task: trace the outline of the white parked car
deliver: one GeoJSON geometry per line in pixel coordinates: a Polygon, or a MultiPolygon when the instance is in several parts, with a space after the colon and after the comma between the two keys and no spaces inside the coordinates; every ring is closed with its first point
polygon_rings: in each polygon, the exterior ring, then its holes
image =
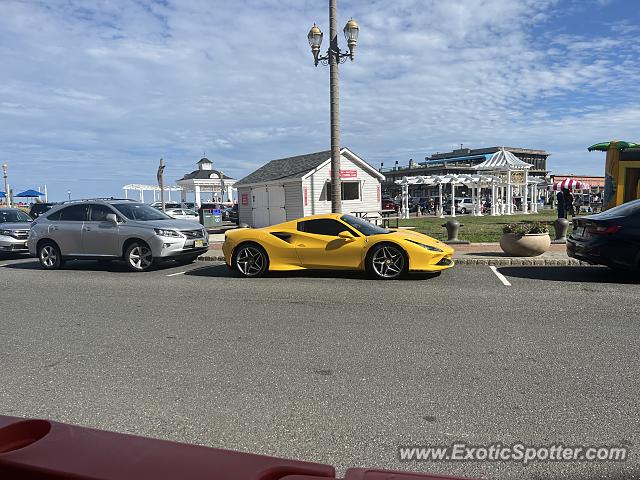
{"type": "Polygon", "coordinates": [[[186,220],[191,220],[195,222],[199,222],[199,218],[198,213],[193,210],[184,208],[172,208],[170,209],[166,209],[165,212],[167,215],[175,219],[186,220]]]}

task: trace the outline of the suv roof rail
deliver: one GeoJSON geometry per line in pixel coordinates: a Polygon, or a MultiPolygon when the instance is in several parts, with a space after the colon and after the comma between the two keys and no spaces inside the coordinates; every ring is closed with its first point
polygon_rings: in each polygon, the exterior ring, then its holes
{"type": "Polygon", "coordinates": [[[104,197],[97,197],[93,198],[88,198],[78,199],[66,200],[60,203],[64,204],[69,203],[80,202],[95,201],[99,200],[106,201],[125,201],[138,202],[138,200],[126,198],[104,197]]]}

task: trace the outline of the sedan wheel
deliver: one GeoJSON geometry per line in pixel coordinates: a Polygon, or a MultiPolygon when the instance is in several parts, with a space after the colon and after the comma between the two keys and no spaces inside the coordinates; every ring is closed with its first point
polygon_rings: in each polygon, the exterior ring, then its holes
{"type": "Polygon", "coordinates": [[[139,272],[148,270],[153,265],[153,258],[151,249],[147,245],[135,243],[128,248],[125,257],[128,268],[133,271],[139,272]]]}
{"type": "Polygon", "coordinates": [[[39,248],[38,256],[41,266],[45,269],[50,270],[60,269],[63,263],[62,258],[60,252],[58,248],[55,244],[51,243],[47,243],[39,248]]]}
{"type": "Polygon", "coordinates": [[[370,262],[369,269],[377,278],[384,279],[396,279],[400,277],[405,273],[406,263],[404,253],[397,247],[390,245],[381,245],[374,250],[370,257],[370,262]]]}
{"type": "Polygon", "coordinates": [[[234,265],[237,271],[246,277],[259,277],[264,275],[268,268],[268,257],[262,248],[254,245],[247,245],[239,247],[234,256],[234,265]]]}

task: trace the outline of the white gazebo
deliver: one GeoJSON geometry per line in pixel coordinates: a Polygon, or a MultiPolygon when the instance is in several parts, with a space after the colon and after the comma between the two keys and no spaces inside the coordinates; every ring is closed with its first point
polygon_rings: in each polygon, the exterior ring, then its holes
{"type": "Polygon", "coordinates": [[[202,204],[202,194],[211,193],[210,201],[215,202],[233,202],[233,191],[236,180],[227,176],[221,171],[213,169],[213,163],[205,157],[204,157],[197,162],[198,169],[186,175],[175,183],[182,188],[181,200],[186,202],[186,196],[188,192],[194,192],[194,201],[198,207],[202,204]]]}
{"type": "MultiPolygon", "coordinates": [[[[502,185],[492,188],[492,195],[494,199],[497,197],[504,200],[501,205],[501,213],[512,214],[514,213],[513,197],[516,190],[523,195],[523,201],[522,203],[523,213],[528,213],[528,205],[529,191],[531,184],[528,177],[528,170],[533,166],[519,159],[512,153],[502,148],[488,159],[475,167],[478,172],[485,172],[500,179],[502,185]]],[[[497,202],[492,201],[492,205],[497,202]]]]}
{"type": "MultiPolygon", "coordinates": [[[[464,185],[471,189],[473,206],[472,215],[481,216],[481,193],[483,188],[492,188],[491,214],[495,215],[499,214],[495,200],[497,188],[504,185],[500,177],[492,175],[474,174],[448,174],[446,175],[438,175],[406,177],[396,182],[402,186],[402,197],[401,216],[407,219],[409,215],[408,204],[408,191],[409,185],[415,185],[420,184],[430,186],[438,186],[439,205],[438,216],[444,217],[443,202],[443,186],[450,184],[452,201],[455,201],[455,190],[456,186],[464,185]]],[[[452,208],[452,216],[456,217],[455,208],[452,208]]]]}
{"type": "MultiPolygon", "coordinates": [[[[153,194],[153,202],[157,201],[160,197],[160,190],[159,186],[155,185],[135,184],[129,184],[122,187],[125,193],[125,198],[129,199],[129,191],[133,191],[138,192],[140,201],[144,203],[144,191],[151,191],[153,194]]],[[[177,186],[165,186],[164,191],[168,193],[168,200],[166,201],[171,201],[171,192],[183,190],[177,186]]]]}

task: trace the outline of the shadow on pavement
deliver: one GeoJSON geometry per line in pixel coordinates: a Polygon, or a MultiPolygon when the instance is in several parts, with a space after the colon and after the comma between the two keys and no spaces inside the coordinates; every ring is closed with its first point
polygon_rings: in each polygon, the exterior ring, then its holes
{"type": "MultiPolygon", "coordinates": [[[[340,279],[365,280],[374,281],[365,272],[351,271],[317,270],[299,270],[301,271],[281,272],[270,272],[263,278],[268,279],[303,278],[319,278],[340,279]]],[[[186,276],[219,277],[236,278],[244,278],[237,272],[230,269],[224,264],[217,264],[209,266],[200,267],[185,273],[186,276]]],[[[424,280],[434,278],[440,275],[440,271],[435,273],[411,274],[399,281],[424,280]]]]}
{"type": "Polygon", "coordinates": [[[636,272],[616,271],[606,267],[596,266],[591,267],[583,266],[530,266],[522,267],[514,266],[510,267],[506,266],[498,269],[505,277],[510,277],[539,280],[574,282],[599,283],[628,284],[640,284],[640,273],[636,272]]]}
{"type": "MultiPolygon", "coordinates": [[[[124,262],[115,260],[113,261],[102,262],[89,260],[68,260],[61,270],[64,271],[82,271],[135,273],[130,271],[124,262]]],[[[8,264],[2,267],[8,269],[31,270],[43,270],[37,258],[30,261],[8,264]]],[[[149,271],[160,271],[177,267],[177,263],[171,261],[167,261],[153,266],[149,271]]]]}

